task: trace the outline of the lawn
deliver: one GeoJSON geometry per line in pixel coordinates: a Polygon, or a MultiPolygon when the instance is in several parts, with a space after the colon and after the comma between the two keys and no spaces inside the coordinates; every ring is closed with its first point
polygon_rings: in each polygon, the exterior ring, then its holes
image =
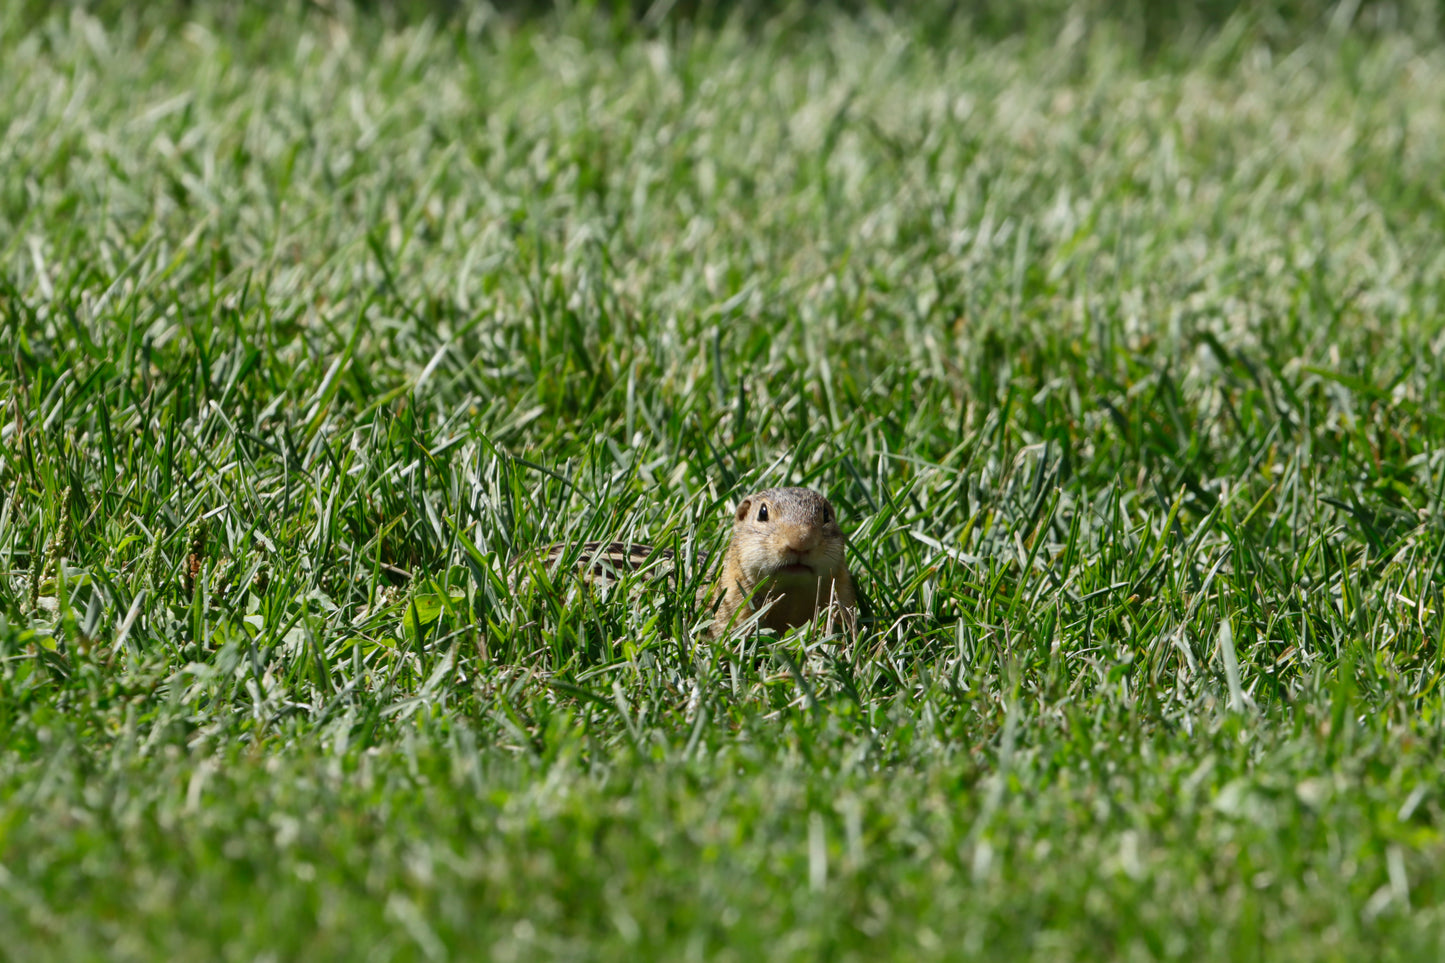
{"type": "Polygon", "coordinates": [[[1445,26],[1428,2],[1112,5],[1086,0],[911,9],[567,4],[558,9],[189,3],[56,5],[0,0],[0,958],[144,960],[1063,960],[1432,959],[1445,955],[1445,514],[1445,26]],[[694,596],[742,495],[780,483],[822,489],[841,513],[869,616],[852,647],[816,629],[711,642],[694,596]],[[679,550],[673,578],[590,590],[570,579],[514,578],[512,560],[547,544],[640,540],[679,550]]]}

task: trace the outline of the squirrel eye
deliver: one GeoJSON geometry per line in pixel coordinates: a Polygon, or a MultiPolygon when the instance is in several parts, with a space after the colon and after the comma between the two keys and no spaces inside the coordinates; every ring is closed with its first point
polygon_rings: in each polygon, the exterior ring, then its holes
{"type": "Polygon", "coordinates": [[[768,522],[768,511],[766,503],[760,505],[757,515],[757,520],[760,522],[768,522]]]}
{"type": "Polygon", "coordinates": [[[832,522],[832,513],[830,507],[824,507],[822,514],[823,523],[827,524],[832,522]]]}

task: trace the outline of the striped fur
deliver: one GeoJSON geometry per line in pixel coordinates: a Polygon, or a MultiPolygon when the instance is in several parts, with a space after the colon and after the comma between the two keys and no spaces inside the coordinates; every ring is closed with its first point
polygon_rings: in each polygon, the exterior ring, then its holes
{"type": "Polygon", "coordinates": [[[643,543],[614,542],[591,542],[583,544],[578,551],[576,546],[563,543],[551,545],[538,554],[538,561],[549,569],[575,552],[579,571],[587,574],[589,580],[614,581],[621,572],[636,572],[647,578],[654,578],[671,572],[675,553],[671,548],[656,547],[643,543]]]}

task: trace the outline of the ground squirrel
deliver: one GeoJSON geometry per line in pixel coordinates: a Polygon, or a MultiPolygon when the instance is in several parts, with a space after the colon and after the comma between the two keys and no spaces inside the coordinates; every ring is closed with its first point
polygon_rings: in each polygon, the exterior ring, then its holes
{"type": "MultiPolygon", "coordinates": [[[[745,497],[735,509],[733,529],[716,584],[699,594],[699,601],[715,614],[707,634],[717,638],[761,612],[757,625],[781,633],[826,613],[826,628],[831,632],[837,623],[851,636],[856,628],[856,598],[852,579],[844,558],[845,539],[832,506],[823,495],[810,489],[794,487],[769,489],[745,497]]],[[[649,559],[672,560],[672,550],[634,543],[595,543],[582,546],[579,563],[595,578],[604,579],[621,569],[635,570],[649,559]]],[[[568,554],[567,544],[551,545],[541,557],[547,563],[568,554]]]]}

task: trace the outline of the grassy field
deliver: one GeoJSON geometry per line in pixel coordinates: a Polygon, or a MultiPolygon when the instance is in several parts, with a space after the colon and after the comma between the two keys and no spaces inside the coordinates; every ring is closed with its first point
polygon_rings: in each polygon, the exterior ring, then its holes
{"type": "Polygon", "coordinates": [[[14,959],[665,960],[1431,959],[1445,954],[1445,617],[1445,51],[1427,5],[1291,5],[1142,25],[1090,3],[1021,6],[1018,23],[875,11],[616,17],[584,8],[543,14],[354,12],[330,3],[281,12],[204,3],[93,13],[14,1],[0,10],[0,956],[14,959]],[[737,497],[779,482],[817,486],[839,507],[872,617],[852,652],[815,632],[711,644],[692,598],[737,497]],[[683,552],[675,584],[510,586],[507,561],[550,540],[647,539],[683,552]]]}

